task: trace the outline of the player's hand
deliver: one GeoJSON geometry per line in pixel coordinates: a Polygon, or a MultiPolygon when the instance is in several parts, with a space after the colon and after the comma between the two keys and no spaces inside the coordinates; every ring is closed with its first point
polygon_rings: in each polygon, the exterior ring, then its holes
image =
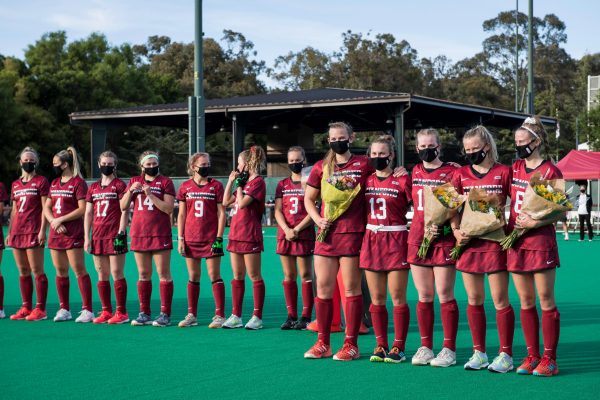
{"type": "Polygon", "coordinates": [[[247,183],[249,178],[249,174],[247,171],[243,171],[238,175],[234,182],[236,186],[236,187],[243,188],[246,184],[247,183]]]}
{"type": "Polygon", "coordinates": [[[143,189],[142,188],[142,184],[140,182],[136,182],[132,184],[129,190],[131,191],[129,192],[133,192],[139,190],[143,189]]]}
{"type": "Polygon", "coordinates": [[[442,229],[437,225],[434,224],[427,227],[426,228],[427,232],[429,232],[433,237],[435,239],[440,236],[441,232],[442,234],[442,229]]]}
{"type": "Polygon", "coordinates": [[[539,222],[533,219],[528,215],[523,213],[521,213],[516,219],[515,223],[515,227],[519,229],[533,229],[538,227],[539,222]]]}
{"type": "Polygon", "coordinates": [[[84,245],[83,247],[86,253],[91,254],[91,244],[90,240],[86,238],[84,241],[84,245]]]}
{"type": "Polygon", "coordinates": [[[284,230],[286,240],[291,241],[295,240],[297,237],[297,236],[296,232],[292,229],[288,227],[285,231],[284,230]]]}
{"type": "Polygon", "coordinates": [[[231,182],[232,182],[238,177],[239,173],[237,170],[235,170],[231,172],[228,179],[230,183],[231,182]]]}
{"type": "Polygon", "coordinates": [[[60,234],[66,234],[67,232],[67,230],[65,226],[61,224],[62,225],[59,225],[55,231],[60,234]]]}
{"type": "Polygon", "coordinates": [[[453,234],[456,240],[456,242],[458,246],[462,246],[466,245],[469,241],[470,239],[471,238],[459,229],[453,229],[453,234]]]}
{"type": "Polygon", "coordinates": [[[145,184],[141,186],[141,189],[147,197],[148,196],[151,194],[150,186],[146,184],[145,184]]]}
{"type": "Polygon", "coordinates": [[[38,241],[38,245],[41,247],[43,247],[45,243],[46,239],[46,235],[45,230],[41,230],[38,234],[38,238],[37,236],[38,241]]]}
{"type": "Polygon", "coordinates": [[[221,237],[217,237],[211,247],[211,251],[213,255],[218,256],[222,255],[224,254],[223,249],[223,238],[221,237]]]}
{"type": "Polygon", "coordinates": [[[54,218],[51,222],[50,225],[53,230],[57,231],[57,228],[62,225],[62,220],[59,216],[58,218],[54,218]]]}
{"type": "Polygon", "coordinates": [[[125,231],[120,231],[116,236],[113,241],[113,247],[116,253],[119,254],[124,252],[126,248],[126,245],[127,235],[125,231]]]}
{"type": "Polygon", "coordinates": [[[398,166],[400,167],[396,167],[393,172],[393,176],[397,178],[398,177],[404,176],[408,175],[408,171],[402,166],[398,166]]]}
{"type": "Polygon", "coordinates": [[[320,217],[316,222],[317,227],[322,230],[329,229],[332,225],[332,223],[328,220],[325,218],[320,217]]]}
{"type": "Polygon", "coordinates": [[[461,166],[461,165],[455,162],[447,162],[447,164],[448,164],[455,167],[456,168],[460,168],[461,166]]]}
{"type": "Polygon", "coordinates": [[[180,255],[185,257],[185,244],[184,239],[180,237],[178,240],[178,251],[180,255]]]}

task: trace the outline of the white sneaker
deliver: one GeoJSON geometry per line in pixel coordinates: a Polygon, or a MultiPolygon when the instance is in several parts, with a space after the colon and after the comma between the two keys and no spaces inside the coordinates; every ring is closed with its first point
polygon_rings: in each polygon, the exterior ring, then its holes
{"type": "Polygon", "coordinates": [[[412,364],[415,365],[426,365],[430,363],[434,358],[434,354],[432,350],[427,347],[423,346],[421,347],[420,347],[412,358],[412,364]]]}
{"type": "Polygon", "coordinates": [[[513,370],[513,360],[511,356],[504,352],[501,352],[498,356],[494,358],[493,362],[488,366],[488,370],[492,372],[503,373],[509,372],[509,371],[513,370]]]}
{"type": "Polygon", "coordinates": [[[569,236],[567,235],[565,235],[564,238],[565,241],[568,241],[569,240],[569,236]]]}
{"type": "Polygon", "coordinates": [[[4,319],[6,317],[5,312],[3,309],[0,309],[0,319],[4,319]]]}
{"type": "Polygon", "coordinates": [[[81,311],[80,311],[78,316],[75,321],[77,323],[87,323],[92,322],[94,318],[94,314],[90,311],[85,309],[81,311]]]}
{"type": "Polygon", "coordinates": [[[256,330],[261,329],[263,328],[263,324],[261,319],[256,316],[253,315],[251,319],[246,323],[245,328],[245,329],[252,330],[256,330]]]}
{"type": "Polygon", "coordinates": [[[448,367],[456,364],[456,353],[448,348],[444,347],[432,361],[431,359],[430,365],[434,367],[448,367]]]}
{"type": "Polygon", "coordinates": [[[212,322],[208,325],[208,328],[215,329],[221,328],[226,320],[225,318],[218,315],[216,315],[212,318],[212,322]]]}
{"type": "Polygon", "coordinates": [[[188,313],[185,318],[185,319],[180,322],[179,322],[178,326],[181,327],[187,327],[196,326],[198,325],[196,316],[190,313],[188,313]]]}
{"type": "Polygon", "coordinates": [[[61,308],[61,309],[58,310],[54,318],[54,322],[58,322],[67,321],[72,319],[72,315],[71,315],[70,311],[61,308]]]}
{"type": "Polygon", "coordinates": [[[241,328],[243,325],[242,319],[236,315],[232,314],[222,325],[222,328],[230,329],[241,328]]]}
{"type": "Polygon", "coordinates": [[[488,366],[489,365],[488,358],[487,354],[479,351],[475,350],[468,362],[464,364],[464,370],[479,370],[488,366]]]}

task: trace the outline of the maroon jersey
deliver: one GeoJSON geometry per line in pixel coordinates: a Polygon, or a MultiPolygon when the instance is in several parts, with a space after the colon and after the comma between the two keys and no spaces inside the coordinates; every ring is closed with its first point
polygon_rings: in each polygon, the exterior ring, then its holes
{"type": "MultiPolygon", "coordinates": [[[[524,160],[518,160],[512,166],[512,181],[510,194],[511,198],[510,216],[508,224],[509,230],[513,230],[516,219],[521,210],[525,192],[531,177],[535,172],[539,171],[543,179],[553,179],[562,178],[562,174],[560,170],[549,161],[545,161],[539,166],[533,170],[526,169],[526,165],[524,160]]],[[[557,247],[554,225],[550,224],[545,226],[527,231],[515,244],[514,249],[537,250],[546,250],[557,247]]]]}
{"type": "Polygon", "coordinates": [[[367,178],[365,198],[366,198],[366,207],[367,223],[373,225],[396,226],[407,224],[406,215],[411,198],[412,193],[411,182],[408,176],[404,176],[396,178],[391,175],[382,180],[378,178],[374,173],[367,178]]]}
{"type": "MultiPolygon", "coordinates": [[[[300,182],[295,182],[289,177],[278,182],[275,198],[280,198],[282,202],[282,211],[287,225],[292,228],[296,227],[308,214],[304,205],[304,190],[300,182]]],[[[315,232],[313,226],[309,226],[298,233],[298,240],[315,240],[315,232]]],[[[285,232],[278,226],[277,238],[280,240],[285,240],[285,232]]]]}
{"type": "MultiPolygon", "coordinates": [[[[437,169],[431,170],[425,169],[422,163],[415,165],[412,171],[412,190],[413,216],[409,232],[408,243],[414,245],[420,245],[424,235],[424,196],[423,192],[425,185],[434,188],[451,181],[452,177],[456,170],[456,167],[445,163],[437,169]]],[[[434,240],[431,245],[434,247],[450,247],[454,246],[454,238],[451,234],[434,240]]]]}
{"type": "MultiPolygon", "coordinates": [[[[130,233],[130,237],[172,237],[170,216],[157,208],[140,188],[132,192],[133,214],[131,224],[130,233]]],[[[126,189],[127,191],[136,182],[149,185],[151,193],[159,199],[164,200],[165,195],[175,196],[175,188],[171,179],[162,175],[158,175],[152,182],[145,182],[144,178],[140,176],[136,176],[131,178],[126,189]]]]}
{"type": "MultiPolygon", "coordinates": [[[[85,200],[88,188],[86,183],[80,176],[74,176],[66,182],[62,183],[60,177],[53,180],[50,186],[49,194],[52,204],[52,213],[54,218],[62,217],[78,209],[78,200],[85,200]]],[[[74,239],[78,239],[83,237],[83,216],[77,219],[62,223],[66,230],[65,236],[74,239]]],[[[50,236],[58,235],[55,231],[51,229],[50,236]]]]}
{"type": "MultiPolygon", "coordinates": [[[[464,166],[455,171],[452,180],[453,185],[460,194],[466,194],[472,189],[477,188],[484,189],[487,193],[499,195],[501,211],[504,212],[504,207],[508,196],[510,192],[511,178],[511,171],[509,167],[501,164],[496,163],[485,175],[479,175],[470,165],[464,166]]],[[[488,251],[498,251],[498,244],[488,240],[478,240],[476,239],[469,243],[467,250],[472,250],[481,252],[488,251]]]]}
{"type": "Polygon", "coordinates": [[[14,214],[14,219],[11,224],[11,235],[35,234],[39,233],[41,226],[42,211],[43,211],[42,197],[47,197],[49,193],[49,184],[46,178],[42,176],[37,175],[27,182],[22,182],[20,178],[12,183],[11,192],[11,200],[16,210],[14,214]]]}
{"type": "MultiPolygon", "coordinates": [[[[5,187],[3,183],[0,182],[0,202],[4,203],[8,202],[9,198],[5,187]]],[[[2,227],[2,220],[0,220],[0,249],[2,249],[4,245],[4,239],[2,227]]],[[[2,218],[1,214],[0,218],[2,218]]]]}
{"type": "Polygon", "coordinates": [[[181,185],[177,194],[177,200],[181,202],[185,202],[186,210],[184,236],[186,242],[214,242],[217,236],[218,224],[217,204],[222,204],[224,191],[223,186],[219,181],[209,178],[208,183],[199,186],[192,178],[181,185]]]}
{"type": "Polygon", "coordinates": [[[111,239],[115,238],[119,230],[120,220],[122,213],[120,206],[120,200],[123,196],[126,189],[126,184],[121,180],[115,177],[107,186],[103,187],[100,179],[90,186],[86,198],[87,203],[92,203],[93,209],[93,215],[92,236],[93,240],[111,239]]]}
{"type": "Polygon", "coordinates": [[[250,205],[242,209],[239,208],[237,202],[234,205],[232,212],[232,217],[230,231],[228,236],[229,240],[249,242],[263,242],[261,222],[265,206],[266,186],[264,179],[258,175],[257,177],[247,182],[243,189],[243,195],[252,196],[253,200],[250,205]]]}
{"type": "MultiPolygon", "coordinates": [[[[352,155],[348,162],[343,165],[337,165],[333,173],[334,176],[349,176],[355,179],[361,186],[361,190],[358,196],[356,196],[348,210],[337,219],[333,224],[330,233],[364,232],[366,223],[364,211],[365,198],[364,196],[367,177],[374,172],[374,168],[371,167],[366,156],[358,155],[352,155]]],[[[320,190],[323,176],[323,160],[316,163],[312,169],[307,181],[308,185],[320,190]]],[[[321,216],[324,216],[324,204],[321,205],[321,216]]]]}

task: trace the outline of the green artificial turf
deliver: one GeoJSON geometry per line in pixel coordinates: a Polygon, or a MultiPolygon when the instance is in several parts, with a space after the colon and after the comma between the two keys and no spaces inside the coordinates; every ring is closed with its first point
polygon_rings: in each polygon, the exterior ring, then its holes
{"type": "MultiPolygon", "coordinates": [[[[335,362],[331,360],[304,360],[302,355],[315,341],[316,335],[310,332],[281,331],[278,326],[285,320],[286,312],[283,296],[281,267],[275,250],[275,229],[266,227],[262,266],[266,289],[264,320],[265,328],[259,331],[206,329],[214,310],[211,288],[203,267],[199,311],[200,326],[181,330],[175,326],[187,313],[186,289],[187,275],[184,260],[174,251],[172,255],[172,271],[175,288],[173,307],[173,326],[167,328],[96,325],[52,322],[51,318],[58,308],[53,269],[48,250],[45,264],[50,284],[48,300],[49,320],[35,323],[9,320],[8,315],[16,310],[20,303],[17,272],[10,248],[4,251],[1,270],[5,278],[5,308],[8,318],[0,321],[0,399],[84,399],[231,398],[258,399],[312,398],[343,399],[399,398],[432,399],[511,398],[600,399],[600,273],[598,259],[600,242],[559,241],[562,266],[557,273],[556,296],[561,318],[561,336],[558,351],[559,376],[547,378],[462,370],[471,352],[471,340],[466,317],[466,295],[459,275],[455,291],[460,309],[456,367],[444,369],[410,366],[410,358],[419,345],[415,309],[417,294],[411,281],[408,296],[412,317],[407,342],[407,362],[397,365],[369,363],[368,358],[375,344],[373,334],[360,336],[361,359],[350,363],[335,362]]],[[[137,275],[133,254],[127,254],[126,275],[129,284],[128,305],[130,318],[138,313],[136,282],[137,275]]],[[[489,358],[496,354],[498,343],[493,306],[488,298],[486,302],[488,335],[487,341],[489,358]]],[[[518,300],[511,284],[511,300],[517,315],[515,334],[515,365],[526,354],[519,322],[518,300]]],[[[222,269],[227,291],[226,310],[230,312],[230,265],[227,255],[223,260],[222,269]]],[[[437,303],[433,351],[439,351],[443,339],[437,303]]],[[[247,281],[243,320],[247,320],[253,307],[251,282],[247,281]]],[[[78,310],[81,305],[76,280],[71,276],[71,309],[78,310]]],[[[85,257],[94,285],[94,308],[101,309],[95,287],[96,276],[91,258],[85,257]]],[[[152,309],[154,316],[159,310],[158,281],[155,274],[152,309]]],[[[334,350],[342,344],[343,336],[339,333],[332,336],[334,350]]]]}

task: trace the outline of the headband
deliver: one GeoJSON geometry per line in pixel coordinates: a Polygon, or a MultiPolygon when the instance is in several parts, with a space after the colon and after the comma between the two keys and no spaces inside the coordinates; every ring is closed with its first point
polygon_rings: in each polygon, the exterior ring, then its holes
{"type": "Polygon", "coordinates": [[[142,164],[146,161],[152,158],[156,158],[157,161],[159,161],[159,157],[155,154],[149,154],[145,156],[144,156],[140,162],[140,164],[142,164]]]}
{"type": "MultiPolygon", "coordinates": [[[[535,138],[539,139],[539,135],[536,133],[530,128],[522,124],[521,129],[524,129],[530,132],[535,138]]],[[[527,120],[524,122],[527,123],[527,120]]]]}

